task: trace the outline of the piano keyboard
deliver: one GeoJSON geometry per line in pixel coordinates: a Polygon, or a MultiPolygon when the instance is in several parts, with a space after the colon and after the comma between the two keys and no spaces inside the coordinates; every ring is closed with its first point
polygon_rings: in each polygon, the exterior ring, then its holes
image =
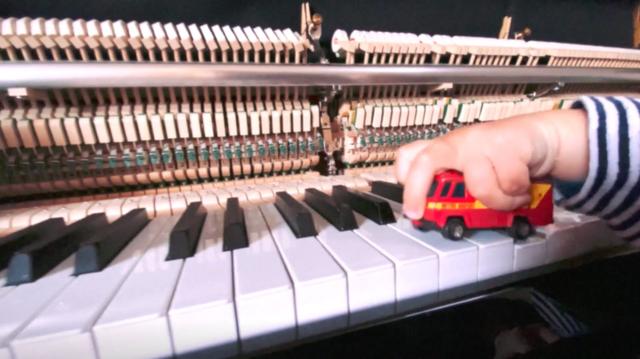
{"type": "MultiPolygon", "coordinates": [[[[142,209],[131,209],[109,224],[87,220],[107,214],[95,214],[70,225],[52,218],[13,233],[13,241],[0,241],[0,270],[0,358],[33,358],[50,356],[69,357],[132,358],[203,354],[213,358],[259,352],[323,334],[333,333],[438,304],[519,279],[585,253],[619,244],[599,219],[556,209],[555,224],[537,228],[537,234],[525,241],[517,241],[498,231],[480,231],[459,242],[446,240],[437,232],[420,232],[401,216],[401,203],[389,199],[394,193],[384,191],[339,187],[344,181],[335,181],[334,196],[305,187],[303,195],[274,194],[283,200],[255,203],[227,197],[223,207],[203,207],[199,201],[193,202],[182,212],[147,220],[142,209]],[[18,260],[28,249],[43,243],[63,241],[82,229],[83,237],[77,239],[76,249],[54,263],[36,254],[30,261],[18,260]],[[24,267],[41,268],[43,260],[49,270],[38,277],[11,286],[12,273],[25,272],[24,267]],[[387,207],[393,217],[382,225],[370,219],[387,207]],[[339,194],[342,189],[367,200],[351,208],[349,198],[339,194]],[[302,223],[315,233],[297,238],[302,223]],[[247,247],[230,247],[239,237],[246,237],[247,247]],[[341,228],[341,218],[354,218],[353,227],[341,228]],[[54,239],[42,227],[59,229],[54,239]]],[[[389,173],[376,172],[365,175],[371,180],[389,179],[389,173]]]]}

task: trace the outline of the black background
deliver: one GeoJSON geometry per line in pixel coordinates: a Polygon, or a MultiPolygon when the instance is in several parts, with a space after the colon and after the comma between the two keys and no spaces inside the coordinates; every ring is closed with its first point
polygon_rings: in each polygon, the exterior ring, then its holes
{"type": "MultiPolygon", "coordinates": [[[[426,0],[419,1],[348,0],[312,0],[311,6],[325,17],[323,43],[328,42],[334,30],[340,28],[349,32],[354,29],[454,35],[487,36],[495,37],[499,31],[502,18],[506,13],[513,16],[512,30],[519,30],[528,25],[533,31],[532,39],[627,47],[632,45],[632,13],[633,1],[571,0],[426,0]]],[[[16,16],[98,19],[174,22],[220,24],[282,28],[288,27],[299,31],[299,0],[70,0],[63,1],[48,0],[0,0],[0,17],[16,16]]]]}

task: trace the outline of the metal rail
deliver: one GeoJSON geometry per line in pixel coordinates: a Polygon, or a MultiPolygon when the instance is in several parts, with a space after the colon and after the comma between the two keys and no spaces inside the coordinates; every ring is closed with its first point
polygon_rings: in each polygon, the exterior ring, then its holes
{"type": "Polygon", "coordinates": [[[453,83],[475,84],[568,83],[640,83],[640,69],[582,68],[559,68],[542,66],[532,67],[493,67],[437,65],[417,66],[333,65],[247,64],[156,63],[91,63],[57,62],[35,63],[0,63],[0,88],[82,88],[105,87],[169,87],[192,86],[225,86],[234,87],[257,86],[345,86],[372,85],[407,85],[453,83]]]}

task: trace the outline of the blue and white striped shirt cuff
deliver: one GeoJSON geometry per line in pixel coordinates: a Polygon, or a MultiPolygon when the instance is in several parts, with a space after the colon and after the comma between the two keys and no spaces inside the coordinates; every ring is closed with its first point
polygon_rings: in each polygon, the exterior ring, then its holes
{"type": "Polygon", "coordinates": [[[560,204],[570,210],[603,218],[618,235],[629,240],[640,238],[640,102],[636,99],[621,96],[607,97],[585,96],[578,101],[571,107],[585,109],[588,115],[589,157],[589,168],[587,177],[582,184],[558,183],[556,195],[560,204]]]}

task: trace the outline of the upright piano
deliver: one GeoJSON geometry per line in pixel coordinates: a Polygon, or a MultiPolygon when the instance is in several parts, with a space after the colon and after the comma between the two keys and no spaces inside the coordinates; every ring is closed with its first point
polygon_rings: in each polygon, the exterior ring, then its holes
{"type": "Polygon", "coordinates": [[[396,183],[393,167],[396,148],[411,141],[432,139],[456,128],[537,111],[568,108],[583,94],[638,94],[640,50],[525,40],[367,31],[335,31],[328,50],[319,45],[323,18],[302,4],[300,31],[246,26],[91,19],[11,17],[0,19],[0,322],[0,358],[70,358],[225,357],[269,352],[465,300],[505,285],[628,249],[599,219],[556,208],[554,223],[540,228],[528,240],[516,241],[501,231],[479,231],[460,241],[447,241],[439,233],[417,231],[401,213],[402,186],[396,183]]]}

